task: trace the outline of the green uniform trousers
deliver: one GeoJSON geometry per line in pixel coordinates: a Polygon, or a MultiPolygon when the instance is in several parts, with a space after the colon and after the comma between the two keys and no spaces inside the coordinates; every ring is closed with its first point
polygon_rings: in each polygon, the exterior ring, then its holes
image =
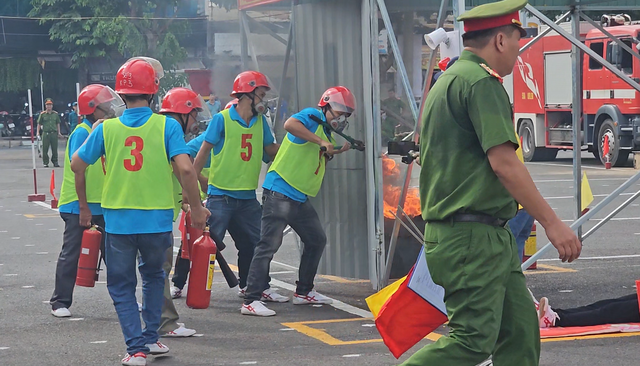
{"type": "Polygon", "coordinates": [[[449,319],[449,335],[417,351],[403,365],[421,365],[474,366],[493,356],[493,366],[535,366],[539,365],[540,344],[539,327],[535,307],[526,287],[525,278],[521,270],[516,244],[510,229],[475,223],[440,222],[427,224],[425,228],[425,255],[433,281],[445,289],[445,303],[449,319]]]}
{"type": "Polygon", "coordinates": [[[163,265],[163,269],[165,273],[164,301],[162,310],[160,326],[158,330],[159,335],[161,336],[167,333],[175,330],[179,328],[177,321],[179,320],[179,316],[172,299],[170,291],[170,282],[169,277],[173,261],[173,246],[167,249],[166,259],[163,265]]]}
{"type": "Polygon", "coordinates": [[[51,147],[51,160],[54,165],[58,165],[58,136],[57,132],[43,132],[42,139],[43,147],[43,151],[42,156],[44,165],[49,165],[49,147],[51,147]]]}

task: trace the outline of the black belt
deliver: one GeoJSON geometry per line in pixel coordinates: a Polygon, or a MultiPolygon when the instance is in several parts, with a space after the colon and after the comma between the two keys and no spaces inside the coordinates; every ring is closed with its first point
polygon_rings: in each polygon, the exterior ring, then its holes
{"type": "Polygon", "coordinates": [[[492,226],[503,227],[507,224],[508,220],[501,219],[488,215],[481,214],[459,213],[460,214],[455,214],[443,220],[437,221],[429,221],[432,222],[473,222],[480,223],[492,226]]]}

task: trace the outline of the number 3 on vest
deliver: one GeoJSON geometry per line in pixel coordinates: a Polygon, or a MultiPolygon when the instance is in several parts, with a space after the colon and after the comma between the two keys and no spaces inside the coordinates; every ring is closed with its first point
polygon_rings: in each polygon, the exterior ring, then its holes
{"type": "Polygon", "coordinates": [[[133,158],[124,160],[124,166],[127,171],[138,171],[142,168],[143,162],[143,157],[141,153],[144,147],[144,142],[142,138],[138,136],[129,136],[125,141],[125,147],[133,147],[130,153],[133,158]]]}
{"type": "Polygon", "coordinates": [[[252,154],[252,145],[250,141],[248,140],[252,139],[253,134],[242,134],[242,138],[241,147],[242,149],[246,149],[246,151],[241,151],[240,155],[242,160],[247,162],[251,160],[252,154]]]}

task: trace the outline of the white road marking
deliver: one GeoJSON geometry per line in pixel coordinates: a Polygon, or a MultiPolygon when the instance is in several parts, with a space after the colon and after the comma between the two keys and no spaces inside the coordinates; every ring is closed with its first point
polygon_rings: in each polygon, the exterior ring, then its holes
{"type": "Polygon", "coordinates": [[[11,237],[12,240],[16,240],[20,239],[20,237],[11,237]]]}
{"type": "Polygon", "coordinates": [[[71,318],[67,320],[71,321],[81,321],[85,319],[86,318],[71,318]]]}
{"type": "MultiPolygon", "coordinates": [[[[332,299],[333,303],[329,305],[335,308],[360,317],[369,318],[373,317],[372,313],[363,309],[350,305],[336,299],[332,299]]],[[[272,279],[271,282],[274,285],[285,289],[294,292],[296,288],[296,286],[276,279],[272,279]]],[[[282,263],[277,263],[281,265],[288,266],[282,263]]]]}
{"type": "Polygon", "coordinates": [[[100,341],[95,341],[89,342],[92,344],[104,344],[108,342],[106,340],[102,340],[100,341]]]}
{"type": "Polygon", "coordinates": [[[362,327],[374,327],[376,326],[375,323],[371,323],[367,324],[362,324],[362,327]]]}
{"type": "MultiPolygon", "coordinates": [[[[573,179],[553,179],[551,180],[534,180],[534,183],[552,183],[569,182],[573,182],[573,179]]],[[[627,178],[591,178],[587,179],[591,182],[596,181],[607,181],[620,180],[625,181],[629,179],[627,178]]]]}
{"type": "Polygon", "coordinates": [[[322,307],[322,304],[313,304],[312,307],[314,307],[318,308],[322,307]]]}
{"type": "Polygon", "coordinates": [[[3,230],[1,231],[0,232],[1,233],[6,233],[9,231],[3,230]]]}
{"type": "Polygon", "coordinates": [[[48,230],[52,231],[56,231],[59,229],[55,228],[51,228],[48,230]]]}
{"type": "Polygon", "coordinates": [[[341,356],[344,358],[352,358],[359,357],[362,355],[360,354],[348,354],[346,355],[341,356]]]}
{"type": "Polygon", "coordinates": [[[0,350],[6,350],[10,348],[11,347],[0,347],[0,350]]]}
{"type": "Polygon", "coordinates": [[[45,255],[49,253],[47,252],[37,252],[34,254],[41,255],[45,255]]]}
{"type": "Polygon", "coordinates": [[[28,289],[33,288],[36,286],[29,285],[27,286],[23,286],[20,288],[24,289],[28,289]]]}
{"type": "Polygon", "coordinates": [[[14,214],[17,216],[22,216],[22,214],[14,214]]]}
{"type": "Polygon", "coordinates": [[[58,212],[58,209],[55,209],[51,208],[50,204],[44,203],[46,202],[35,201],[33,203],[42,207],[46,209],[49,209],[58,212]]]}
{"type": "Polygon", "coordinates": [[[297,270],[298,270],[298,268],[294,266],[291,266],[291,265],[276,261],[273,261],[271,262],[281,266],[292,269],[297,270]]]}
{"type": "MultiPolygon", "coordinates": [[[[584,257],[580,257],[576,260],[578,261],[591,260],[600,260],[617,259],[621,259],[640,258],[640,254],[635,254],[631,255],[626,255],[604,256],[584,257]]],[[[560,261],[560,259],[556,258],[549,258],[545,259],[539,259],[538,261],[546,262],[549,261],[560,261]]]]}
{"type": "Polygon", "coordinates": [[[574,291],[572,290],[560,290],[557,292],[564,293],[570,293],[574,291]]]}
{"type": "Polygon", "coordinates": [[[18,274],[7,274],[3,275],[8,277],[9,276],[18,276],[18,274]]]}
{"type": "MultiPolygon", "coordinates": [[[[545,200],[562,199],[572,199],[575,197],[573,196],[558,196],[554,197],[545,197],[544,196],[545,200]]],[[[636,193],[634,192],[629,192],[627,193],[621,193],[620,196],[630,196],[636,193]]],[[[610,195],[608,194],[595,194],[597,195],[593,195],[593,197],[606,197],[610,195]]]]}
{"type": "Polygon", "coordinates": [[[243,365],[250,365],[257,364],[257,361],[244,361],[246,362],[241,362],[238,364],[243,365]]]}
{"type": "Polygon", "coordinates": [[[25,247],[32,247],[36,246],[32,244],[29,244],[25,245],[25,247]]]}
{"type": "Polygon", "coordinates": [[[271,275],[284,274],[291,274],[296,272],[294,271],[278,271],[274,272],[270,272],[269,274],[271,275]]]}
{"type": "Polygon", "coordinates": [[[203,334],[195,334],[191,337],[202,337],[205,335],[203,334]]]}
{"type": "Polygon", "coordinates": [[[296,329],[291,328],[283,328],[278,330],[283,331],[292,331],[296,329]]]}

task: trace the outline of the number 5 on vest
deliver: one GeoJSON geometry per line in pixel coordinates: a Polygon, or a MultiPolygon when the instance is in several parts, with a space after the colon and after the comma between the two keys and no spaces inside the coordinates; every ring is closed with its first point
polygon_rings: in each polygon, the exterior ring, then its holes
{"type": "Polygon", "coordinates": [[[124,160],[124,166],[127,171],[138,171],[142,168],[143,162],[143,156],[141,153],[144,147],[144,142],[142,138],[138,136],[129,136],[125,141],[125,147],[133,147],[130,153],[133,158],[124,160]]]}
{"type": "Polygon", "coordinates": [[[242,134],[241,148],[247,150],[245,151],[241,151],[240,155],[242,160],[247,162],[251,160],[252,154],[252,145],[250,141],[248,140],[252,139],[253,134],[242,134]]]}

